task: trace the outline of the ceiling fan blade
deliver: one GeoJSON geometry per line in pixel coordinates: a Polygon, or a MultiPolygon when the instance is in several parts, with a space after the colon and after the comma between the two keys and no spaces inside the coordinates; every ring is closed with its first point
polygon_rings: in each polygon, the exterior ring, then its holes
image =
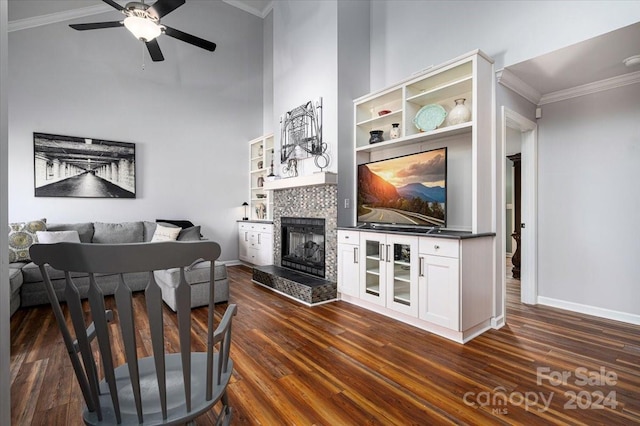
{"type": "Polygon", "coordinates": [[[82,24],[70,24],[69,26],[74,29],[81,31],[86,30],[101,29],[106,28],[119,27],[123,26],[123,21],[111,21],[109,22],[86,23],[82,24]]]}
{"type": "Polygon", "coordinates": [[[150,41],[145,43],[151,57],[154,62],[163,61],[164,57],[161,51],[158,43],[156,39],[150,41]]]}
{"type": "Polygon", "coordinates": [[[108,4],[114,8],[118,10],[123,10],[124,8],[120,5],[114,1],[112,0],[104,0],[102,1],[108,4]]]}
{"type": "Polygon", "coordinates": [[[169,36],[188,43],[212,52],[216,50],[216,44],[212,42],[203,39],[183,32],[167,26],[165,26],[165,34],[169,36]]]}
{"type": "Polygon", "coordinates": [[[148,9],[150,9],[155,11],[159,18],[161,18],[184,4],[186,0],[159,0],[148,9]]]}

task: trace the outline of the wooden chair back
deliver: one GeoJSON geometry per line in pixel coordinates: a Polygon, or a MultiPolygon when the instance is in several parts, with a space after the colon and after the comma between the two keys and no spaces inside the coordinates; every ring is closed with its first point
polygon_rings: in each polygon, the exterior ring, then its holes
{"type": "Polygon", "coordinates": [[[226,390],[234,365],[229,357],[232,319],[237,310],[236,305],[229,305],[218,326],[214,329],[214,261],[220,256],[220,245],[211,241],[122,244],[92,244],[74,243],[36,244],[30,248],[31,259],[39,266],[54,313],[59,326],[86,404],[84,419],[86,424],[177,424],[189,422],[222,400],[222,410],[217,415],[218,423],[229,423],[231,415],[226,390]],[[185,269],[198,260],[211,261],[206,352],[191,352],[191,288],[185,277],[185,269]],[[156,282],[153,271],[180,267],[180,281],[176,289],[177,319],[180,351],[171,353],[166,342],[161,289],[156,282]],[[147,271],[149,279],[144,292],[147,322],[137,320],[132,297],[133,292],[127,283],[127,274],[147,271]],[[47,271],[46,265],[64,272],[66,280],[64,292],[72,327],[68,324],[47,271]],[[119,281],[114,294],[116,315],[106,308],[104,295],[100,287],[100,274],[119,274],[119,281]],[[85,313],[79,292],[71,277],[71,272],[89,274],[88,300],[89,316],[85,313]],[[152,356],[139,358],[140,347],[149,342],[148,351],[152,356]],[[91,344],[95,337],[97,343],[98,363],[91,344]],[[123,365],[113,365],[116,359],[124,359],[123,365]],[[149,327],[141,330],[141,324],[149,327]]]}

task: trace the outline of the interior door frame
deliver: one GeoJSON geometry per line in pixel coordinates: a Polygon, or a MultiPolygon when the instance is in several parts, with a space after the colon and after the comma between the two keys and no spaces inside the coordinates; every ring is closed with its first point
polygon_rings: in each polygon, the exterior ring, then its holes
{"type": "MultiPolygon", "coordinates": [[[[521,302],[527,304],[537,304],[538,285],[537,280],[537,147],[537,124],[503,105],[501,109],[502,125],[502,154],[506,152],[507,127],[521,132],[521,152],[522,156],[521,165],[521,221],[525,226],[521,231],[520,249],[521,253],[521,302]]],[[[503,312],[506,318],[506,269],[504,260],[506,256],[506,241],[503,237],[501,244],[502,269],[501,278],[503,312]]],[[[505,183],[506,173],[503,167],[501,192],[502,200],[502,211],[506,213],[506,187],[505,183]]],[[[502,229],[506,229],[506,214],[502,214],[502,229]]]]}

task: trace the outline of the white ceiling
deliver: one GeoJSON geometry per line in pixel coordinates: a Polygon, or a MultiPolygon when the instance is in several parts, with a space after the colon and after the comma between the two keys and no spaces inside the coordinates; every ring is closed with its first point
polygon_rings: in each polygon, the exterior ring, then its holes
{"type": "Polygon", "coordinates": [[[636,55],[640,55],[640,22],[540,56],[523,62],[505,67],[507,71],[532,89],[533,96],[525,96],[530,100],[535,101],[536,91],[539,98],[543,100],[553,94],[582,86],[613,79],[629,79],[635,73],[640,73],[640,65],[626,67],[623,63],[623,59],[636,55]]]}
{"type": "MultiPolygon", "coordinates": [[[[63,15],[67,13],[72,13],[74,17],[78,17],[81,9],[87,9],[88,14],[99,13],[102,8],[105,11],[112,10],[111,6],[99,0],[64,0],[48,1],[8,0],[8,22],[32,19],[48,15],[63,15]]],[[[221,0],[227,3],[255,15],[263,18],[268,14],[272,7],[272,0],[221,0]]],[[[115,0],[123,6],[128,2],[121,0],[115,0]]],[[[155,1],[147,1],[148,5],[155,3],[155,1]]]]}

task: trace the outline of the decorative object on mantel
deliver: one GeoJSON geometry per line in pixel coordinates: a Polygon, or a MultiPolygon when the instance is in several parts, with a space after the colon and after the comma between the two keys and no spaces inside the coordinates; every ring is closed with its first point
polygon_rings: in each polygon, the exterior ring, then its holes
{"type": "Polygon", "coordinates": [[[430,104],[422,107],[416,115],[413,121],[415,125],[419,130],[426,131],[430,131],[435,129],[443,123],[447,115],[446,111],[440,104],[430,104]]]}
{"type": "Polygon", "coordinates": [[[326,153],[321,155],[315,156],[314,160],[314,164],[320,169],[319,171],[321,174],[328,165],[330,160],[328,155],[326,153]]]}
{"type": "Polygon", "coordinates": [[[34,169],[35,197],[69,197],[92,198],[136,198],[136,190],[135,143],[121,142],[39,133],[34,133],[34,169]]]}
{"type": "Polygon", "coordinates": [[[275,177],[274,170],[274,161],[273,163],[274,155],[274,151],[275,150],[271,149],[271,160],[269,168],[269,173],[267,176],[267,178],[271,178],[275,177]]]}
{"type": "Polygon", "coordinates": [[[319,98],[315,101],[310,101],[287,112],[280,118],[281,134],[281,164],[292,158],[300,159],[307,158],[312,155],[318,156],[324,154],[327,148],[327,144],[322,142],[322,98],[319,98]]]}
{"type": "Polygon", "coordinates": [[[399,123],[392,123],[392,127],[390,131],[390,138],[392,139],[396,139],[400,137],[400,133],[399,123]]]}
{"type": "Polygon", "coordinates": [[[383,130],[373,130],[368,133],[370,133],[370,137],[369,142],[371,144],[380,142],[384,141],[383,134],[383,130]]]}
{"type": "Polygon", "coordinates": [[[467,99],[461,98],[455,100],[455,105],[453,109],[449,112],[447,120],[449,125],[453,125],[468,122],[471,118],[471,112],[469,108],[464,104],[467,99]]]}
{"type": "Polygon", "coordinates": [[[244,208],[244,217],[241,219],[245,221],[248,220],[247,212],[247,208],[249,205],[246,201],[242,203],[242,205],[244,208]]]}
{"type": "Polygon", "coordinates": [[[287,160],[287,164],[282,168],[283,173],[285,173],[290,177],[296,177],[298,176],[297,163],[297,159],[293,158],[291,158],[287,160]]]}

